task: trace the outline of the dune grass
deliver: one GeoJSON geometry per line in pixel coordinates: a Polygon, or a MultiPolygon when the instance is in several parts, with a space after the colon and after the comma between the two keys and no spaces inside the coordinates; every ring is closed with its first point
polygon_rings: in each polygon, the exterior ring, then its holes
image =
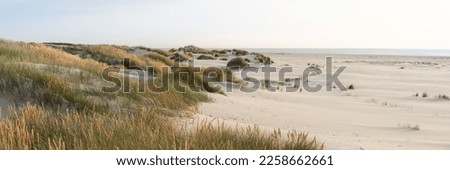
{"type": "Polygon", "coordinates": [[[347,89],[352,90],[356,89],[355,88],[353,84],[352,84],[350,85],[349,85],[347,89]]]}
{"type": "Polygon", "coordinates": [[[437,97],[439,99],[446,100],[450,100],[450,97],[446,95],[439,94],[437,97]]]}
{"type": "Polygon", "coordinates": [[[188,61],[186,60],[191,60],[192,58],[193,57],[187,54],[178,53],[174,53],[174,56],[170,58],[173,60],[179,62],[188,61]]]}
{"type": "Polygon", "coordinates": [[[154,53],[167,57],[169,57],[173,55],[171,51],[162,50],[162,49],[149,48],[141,46],[137,46],[139,47],[134,47],[136,48],[150,52],[154,53]]]}
{"type": "Polygon", "coordinates": [[[157,53],[151,53],[143,55],[144,57],[149,58],[153,60],[162,62],[163,63],[168,66],[174,66],[174,61],[169,59],[168,57],[161,55],[157,53]]]}
{"type": "MultiPolygon", "coordinates": [[[[271,60],[271,58],[264,55],[260,53],[253,52],[249,54],[256,56],[255,57],[255,59],[259,61],[260,63],[267,64],[271,64],[275,63],[271,60]]],[[[309,62],[308,65],[310,65],[309,62]]]]}
{"type": "Polygon", "coordinates": [[[15,42],[3,40],[0,39],[0,62],[3,63],[24,62],[31,63],[42,63],[59,66],[72,68],[76,68],[84,70],[91,73],[99,75],[101,72],[101,68],[104,68],[106,65],[102,63],[96,62],[90,59],[82,59],[78,57],[56,49],[50,48],[44,45],[40,44],[31,44],[20,42],[15,42]]]}
{"type": "MultiPolygon", "coordinates": [[[[161,93],[148,92],[139,93],[136,80],[130,80],[131,86],[131,92],[125,93],[120,91],[112,93],[103,93],[98,89],[102,84],[101,73],[107,64],[91,59],[82,59],[76,56],[39,44],[22,43],[0,40],[0,96],[14,96],[15,108],[8,111],[9,115],[4,118],[0,118],[0,149],[323,149],[320,144],[303,133],[293,132],[283,139],[280,131],[276,131],[271,134],[264,133],[256,127],[232,129],[223,125],[216,125],[209,123],[201,123],[193,128],[176,126],[171,115],[195,109],[200,102],[206,102],[211,100],[203,93],[188,88],[184,93],[177,92],[171,85],[167,92],[161,93]]],[[[96,46],[94,52],[110,58],[119,58],[129,54],[112,46],[96,46]]],[[[193,81],[187,78],[198,73],[191,67],[187,67],[187,73],[186,81],[175,79],[173,74],[163,75],[155,78],[157,85],[161,85],[162,79],[168,78],[170,84],[177,81],[202,83],[209,82],[202,79],[193,81]]],[[[160,59],[150,57],[131,55],[130,57],[137,65],[151,63],[160,59]]],[[[126,78],[115,75],[122,81],[126,78]]],[[[157,61],[165,65],[162,61],[157,61]]]]}
{"type": "MultiPolygon", "coordinates": [[[[210,101],[205,94],[188,90],[184,93],[180,93],[170,86],[168,92],[158,93],[153,93],[149,91],[142,93],[138,91],[138,82],[130,79],[130,92],[105,93],[100,91],[100,87],[106,85],[101,76],[102,69],[108,66],[102,63],[89,59],[84,59],[38,44],[30,44],[0,41],[0,92],[17,96],[25,102],[32,99],[32,103],[40,105],[55,107],[59,105],[70,105],[66,107],[79,110],[94,110],[95,107],[98,112],[110,112],[109,108],[116,108],[117,107],[135,110],[140,105],[145,105],[152,107],[180,110],[186,109],[201,102],[210,101]]],[[[122,53],[122,51],[112,48],[112,52],[101,52],[104,53],[122,53]]],[[[117,75],[121,82],[124,82],[127,77],[122,77],[117,75]]],[[[105,50],[111,47],[101,47],[100,49],[105,50]]],[[[159,80],[154,82],[161,83],[159,80]]],[[[158,87],[162,84],[156,84],[158,87]]]]}
{"type": "Polygon", "coordinates": [[[161,55],[167,57],[174,55],[169,51],[167,51],[159,49],[151,49],[150,51],[161,55]]]}
{"type": "Polygon", "coordinates": [[[147,55],[148,56],[142,56],[136,55],[129,53],[125,50],[113,45],[91,45],[86,47],[90,54],[93,54],[93,59],[94,59],[100,62],[105,63],[109,65],[122,65],[128,68],[134,68],[138,67],[144,70],[149,67],[152,68],[151,72],[154,72],[157,76],[162,74],[163,67],[169,67],[164,61],[159,58],[156,58],[157,54],[156,53],[147,55]],[[130,62],[128,66],[123,62],[126,57],[130,62]]]}
{"type": "Polygon", "coordinates": [[[264,133],[256,127],[239,128],[235,129],[226,126],[222,124],[216,125],[212,123],[203,122],[198,124],[191,130],[184,130],[175,126],[169,118],[160,115],[152,110],[142,110],[134,114],[114,114],[107,117],[101,114],[86,114],[74,112],[51,114],[41,107],[30,105],[26,105],[17,111],[10,110],[8,119],[2,119],[0,122],[0,149],[37,149],[41,150],[56,149],[61,150],[65,149],[70,150],[88,149],[92,150],[103,149],[113,150],[118,149],[136,150],[137,149],[149,149],[154,150],[165,149],[191,149],[193,150],[204,149],[320,149],[324,146],[318,144],[314,139],[308,139],[307,134],[292,132],[286,137],[286,140],[282,140],[282,135],[280,131],[276,131],[270,134],[264,133]]]}
{"type": "Polygon", "coordinates": [[[248,51],[244,50],[236,49],[231,50],[236,54],[234,55],[241,56],[247,55],[250,53],[248,51]]]}
{"type": "Polygon", "coordinates": [[[212,56],[208,55],[202,55],[204,54],[200,55],[197,59],[198,60],[213,60],[216,59],[212,56]]]}
{"type": "Polygon", "coordinates": [[[213,53],[209,50],[204,49],[196,46],[190,45],[186,45],[188,46],[185,46],[181,48],[179,48],[179,51],[182,51],[186,53],[190,53],[205,54],[211,54],[213,53]]]}
{"type": "Polygon", "coordinates": [[[248,62],[243,58],[239,57],[237,57],[231,60],[227,63],[227,67],[234,69],[241,69],[249,66],[248,62]]]}
{"type": "MultiPolygon", "coordinates": [[[[210,92],[224,93],[216,88],[210,87],[210,81],[217,81],[205,77],[201,77],[202,74],[204,75],[212,71],[214,71],[218,77],[218,80],[236,83],[240,83],[242,82],[235,77],[230,70],[221,69],[221,71],[217,71],[214,67],[209,69],[205,72],[205,68],[199,67],[192,67],[180,61],[190,60],[193,57],[180,53],[174,53],[167,51],[142,47],[136,47],[138,48],[149,51],[149,53],[137,55],[128,52],[134,48],[125,46],[105,45],[75,45],[83,51],[81,56],[87,58],[91,58],[101,63],[127,69],[134,69],[138,68],[146,70],[147,66],[154,67],[149,70],[151,73],[155,72],[155,76],[167,75],[169,73],[163,73],[165,67],[169,67],[168,72],[174,69],[176,74],[180,74],[180,70],[182,70],[184,75],[176,78],[181,78],[183,84],[190,84],[194,91],[204,90],[210,92]],[[200,70],[201,73],[195,73],[196,77],[192,79],[196,82],[193,81],[189,82],[185,75],[189,75],[192,76],[192,70],[200,70]],[[128,65],[123,62],[124,58],[128,59],[129,63],[128,65]],[[227,78],[223,79],[223,72],[226,73],[227,78]],[[192,83],[197,84],[193,87],[192,83]],[[177,69],[180,67],[184,67],[181,69],[177,69]],[[185,67],[191,67],[193,68],[184,68],[185,67]]],[[[198,50],[202,51],[204,50],[194,46],[186,46],[189,51],[196,51],[198,50]]],[[[49,47],[55,47],[55,45],[65,44],[63,43],[52,43],[49,47]]],[[[56,47],[58,49],[63,50],[67,48],[56,47]]],[[[74,51],[65,51],[71,53],[74,51]]]]}
{"type": "Polygon", "coordinates": [[[186,66],[185,64],[181,64],[174,67],[173,71],[174,79],[179,80],[186,84],[192,91],[196,91],[198,92],[202,90],[213,93],[223,93],[220,88],[216,87],[214,87],[209,83],[214,82],[214,80],[208,77],[214,77],[208,74],[210,73],[214,73],[217,80],[216,81],[217,81],[223,77],[223,72],[220,70],[214,69],[214,67],[205,68],[203,67],[194,67],[186,66]]]}

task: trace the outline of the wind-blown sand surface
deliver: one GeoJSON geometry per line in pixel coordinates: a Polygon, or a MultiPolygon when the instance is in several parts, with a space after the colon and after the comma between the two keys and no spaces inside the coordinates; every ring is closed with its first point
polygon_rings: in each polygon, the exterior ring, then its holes
{"type": "MultiPolygon", "coordinates": [[[[284,131],[293,130],[308,132],[326,145],[324,149],[450,149],[450,101],[436,98],[440,94],[450,96],[450,58],[440,57],[373,56],[324,55],[316,54],[268,54],[276,62],[274,66],[283,66],[287,64],[299,70],[306,68],[308,63],[313,64],[325,65],[325,56],[333,56],[334,72],[338,66],[348,66],[339,78],[347,88],[351,83],[355,86],[355,90],[343,91],[334,88],[331,92],[323,90],[319,92],[269,92],[262,89],[252,93],[241,92],[237,90],[230,92],[225,96],[218,94],[210,94],[214,102],[201,104],[196,120],[219,120],[231,125],[257,125],[267,129],[279,128],[284,131]],[[426,98],[421,97],[424,92],[429,96],[426,98]],[[419,93],[419,97],[413,97],[415,93],[419,93]]],[[[310,78],[311,83],[325,84],[325,73],[310,78]]],[[[215,62],[220,65],[222,61],[197,61],[198,65],[209,65],[215,62]]]]}

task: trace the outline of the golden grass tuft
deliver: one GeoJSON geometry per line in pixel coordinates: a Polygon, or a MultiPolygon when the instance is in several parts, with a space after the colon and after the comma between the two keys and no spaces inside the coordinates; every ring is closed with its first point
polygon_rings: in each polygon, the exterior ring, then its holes
{"type": "Polygon", "coordinates": [[[150,51],[161,55],[167,57],[171,56],[174,54],[172,52],[159,49],[150,49],[150,51]]]}
{"type": "Polygon", "coordinates": [[[144,57],[157,61],[159,61],[163,63],[168,66],[174,66],[174,61],[169,59],[168,57],[155,53],[148,53],[150,54],[145,54],[144,57]]]}

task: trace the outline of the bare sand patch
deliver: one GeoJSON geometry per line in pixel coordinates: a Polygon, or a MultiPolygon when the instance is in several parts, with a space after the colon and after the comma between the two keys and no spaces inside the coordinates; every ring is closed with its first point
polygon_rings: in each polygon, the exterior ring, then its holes
{"type": "MultiPolygon", "coordinates": [[[[347,91],[334,90],[330,92],[324,91],[313,93],[306,92],[288,93],[282,91],[272,92],[261,90],[251,93],[235,91],[227,94],[227,96],[212,94],[210,95],[216,102],[200,104],[198,119],[222,120],[230,124],[251,125],[255,124],[267,129],[280,128],[284,131],[293,130],[304,131],[316,136],[318,140],[324,142],[326,149],[450,149],[450,101],[440,100],[435,96],[450,94],[450,67],[445,67],[450,62],[450,58],[434,57],[372,56],[348,56],[340,55],[334,57],[334,66],[347,66],[347,70],[339,77],[346,86],[353,84],[356,89],[347,91]],[[414,97],[415,92],[421,94],[427,92],[428,97],[414,97]]],[[[288,64],[300,70],[305,68],[312,64],[325,65],[325,55],[295,55],[286,54],[272,56],[276,66],[282,66],[288,64]]],[[[324,84],[324,75],[316,75],[311,81],[324,84]]],[[[215,61],[209,61],[209,65],[214,64],[215,61]]]]}

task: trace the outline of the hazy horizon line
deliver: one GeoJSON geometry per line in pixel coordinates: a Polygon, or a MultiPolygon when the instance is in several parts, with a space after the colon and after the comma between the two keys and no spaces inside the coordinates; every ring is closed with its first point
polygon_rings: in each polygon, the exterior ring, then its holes
{"type": "Polygon", "coordinates": [[[259,49],[268,49],[291,50],[303,50],[301,49],[308,50],[415,50],[438,51],[450,51],[450,49],[440,48],[403,48],[381,47],[363,47],[365,48],[359,47],[204,47],[200,45],[196,45],[192,43],[187,43],[186,45],[170,47],[162,47],[146,45],[136,45],[133,43],[128,44],[124,43],[87,43],[89,42],[84,43],[65,41],[28,41],[9,39],[4,38],[0,38],[0,40],[15,41],[29,43],[65,43],[69,44],[90,45],[114,45],[123,46],[138,47],[140,46],[150,48],[163,49],[167,49],[178,48],[190,45],[206,49],[254,49],[258,50],[259,49]]]}

